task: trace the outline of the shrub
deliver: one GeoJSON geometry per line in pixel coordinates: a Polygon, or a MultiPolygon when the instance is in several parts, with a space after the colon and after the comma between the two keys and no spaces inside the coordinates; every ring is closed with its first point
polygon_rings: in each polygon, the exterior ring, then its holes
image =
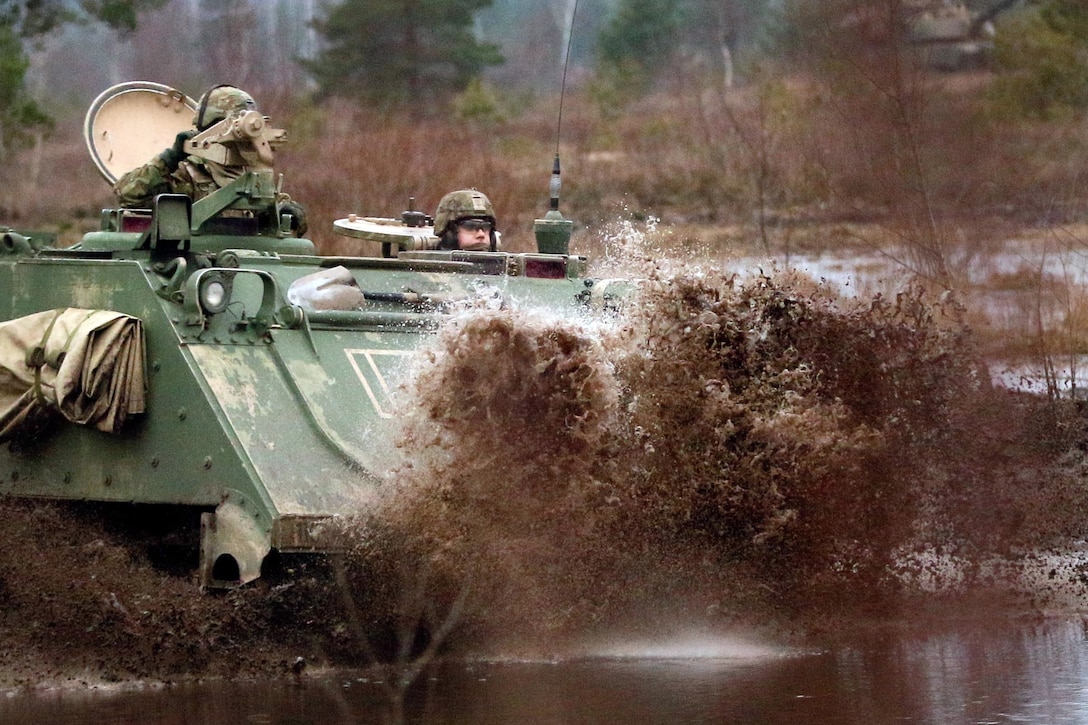
{"type": "Polygon", "coordinates": [[[997,114],[1031,118],[1054,119],[1088,107],[1088,7],[1073,0],[1051,0],[1036,13],[1023,16],[1005,25],[996,40],[995,55],[996,68],[999,74],[991,90],[991,98],[997,114]]]}

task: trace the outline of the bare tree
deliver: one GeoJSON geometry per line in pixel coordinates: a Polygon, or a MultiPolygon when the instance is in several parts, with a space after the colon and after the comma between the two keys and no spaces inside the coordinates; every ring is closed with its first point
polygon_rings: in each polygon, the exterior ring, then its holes
{"type": "MultiPolygon", "coordinates": [[[[839,202],[854,206],[858,214],[883,214],[887,231],[899,241],[897,259],[915,273],[942,286],[950,286],[956,274],[951,265],[950,229],[941,216],[941,197],[955,180],[946,174],[947,153],[958,141],[937,123],[936,103],[939,87],[932,74],[907,47],[904,31],[910,10],[907,0],[843,0],[829,3],[800,3],[804,13],[794,19],[803,23],[808,65],[816,70],[815,77],[824,87],[822,104],[832,115],[815,127],[826,133],[835,128],[834,134],[819,141],[828,152],[824,158],[835,167],[828,170],[839,202]]],[[[894,251],[878,246],[879,252],[895,255],[894,251]]]]}

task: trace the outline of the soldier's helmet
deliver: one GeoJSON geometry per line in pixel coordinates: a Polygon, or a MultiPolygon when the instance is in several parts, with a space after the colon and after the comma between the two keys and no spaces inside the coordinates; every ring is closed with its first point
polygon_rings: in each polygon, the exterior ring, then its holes
{"type": "Polygon", "coordinates": [[[454,191],[447,194],[441,199],[434,216],[434,234],[440,237],[460,220],[471,218],[488,220],[494,230],[497,222],[493,206],[487,196],[474,188],[454,191]]]}
{"type": "Polygon", "coordinates": [[[247,110],[256,110],[256,102],[248,93],[238,88],[228,85],[221,85],[213,88],[204,93],[199,102],[198,110],[193,122],[199,131],[203,131],[219,121],[238,111],[247,110]]]}

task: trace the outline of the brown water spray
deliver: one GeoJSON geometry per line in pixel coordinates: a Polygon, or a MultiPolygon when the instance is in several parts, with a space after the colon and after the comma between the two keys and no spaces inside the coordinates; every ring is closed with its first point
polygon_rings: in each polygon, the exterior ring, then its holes
{"type": "Polygon", "coordinates": [[[753,612],[892,601],[910,587],[902,573],[908,552],[955,549],[981,558],[1011,545],[1046,545],[1077,524],[1048,504],[1083,494],[1067,475],[1038,474],[1052,460],[1022,438],[1038,402],[991,389],[952,299],[930,299],[922,288],[906,289],[894,299],[844,301],[803,277],[777,275],[744,280],[700,268],[648,275],[635,301],[607,328],[507,311],[458,318],[440,332],[408,394],[410,416],[399,441],[412,467],[399,473],[397,490],[377,519],[419,558],[447,598],[471,586],[474,601],[465,625],[479,647],[484,634],[525,645],[631,626],[670,628],[690,621],[724,624],[753,612]],[[1013,480],[1038,475],[1030,497],[1012,496],[1013,480]]]}

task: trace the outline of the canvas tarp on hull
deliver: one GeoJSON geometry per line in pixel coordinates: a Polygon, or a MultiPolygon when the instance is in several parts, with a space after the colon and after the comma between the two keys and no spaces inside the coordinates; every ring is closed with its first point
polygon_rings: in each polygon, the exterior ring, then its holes
{"type": "Polygon", "coordinates": [[[146,400],[143,326],[139,319],[113,311],[64,308],[34,314],[0,323],[0,442],[32,433],[44,422],[57,413],[72,422],[115,433],[119,431],[127,416],[144,412],[146,400]]]}

